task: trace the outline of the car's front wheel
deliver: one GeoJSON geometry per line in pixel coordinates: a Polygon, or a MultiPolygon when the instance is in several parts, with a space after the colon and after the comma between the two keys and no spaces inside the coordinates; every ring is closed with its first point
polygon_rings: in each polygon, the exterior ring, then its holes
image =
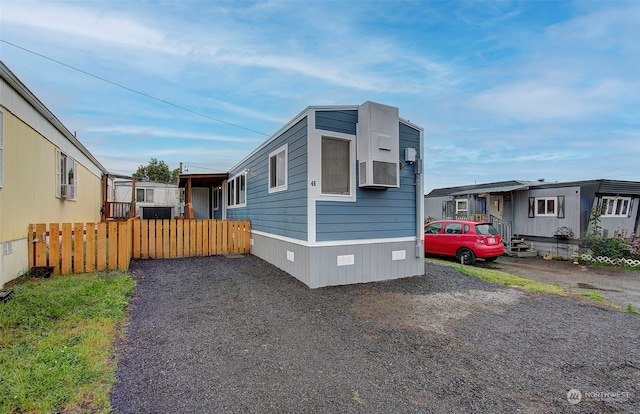
{"type": "Polygon", "coordinates": [[[457,258],[460,263],[467,265],[471,265],[476,262],[476,257],[473,251],[467,248],[463,248],[458,251],[457,258]]]}

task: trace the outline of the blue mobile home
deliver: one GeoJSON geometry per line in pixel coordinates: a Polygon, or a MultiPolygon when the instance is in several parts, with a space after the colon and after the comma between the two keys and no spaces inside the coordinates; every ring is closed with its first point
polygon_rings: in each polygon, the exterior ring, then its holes
{"type": "Polygon", "coordinates": [[[424,274],[422,238],[423,204],[422,181],[423,129],[399,118],[397,108],[370,102],[356,106],[308,107],[284,127],[229,171],[228,177],[222,184],[222,216],[228,219],[250,219],[252,224],[252,253],[282,269],[312,288],[326,286],[376,281],[424,274]]]}

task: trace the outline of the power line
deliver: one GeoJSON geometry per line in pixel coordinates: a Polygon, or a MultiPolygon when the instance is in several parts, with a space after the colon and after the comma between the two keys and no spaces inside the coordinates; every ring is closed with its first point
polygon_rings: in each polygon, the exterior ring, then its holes
{"type": "Polygon", "coordinates": [[[232,123],[219,119],[185,107],[134,89],[99,76],[62,62],[47,56],[7,41],[0,38],[0,41],[6,44],[61,65],[112,85],[140,95],[193,114],[221,123],[265,136],[270,136],[268,134],[232,123]]]}

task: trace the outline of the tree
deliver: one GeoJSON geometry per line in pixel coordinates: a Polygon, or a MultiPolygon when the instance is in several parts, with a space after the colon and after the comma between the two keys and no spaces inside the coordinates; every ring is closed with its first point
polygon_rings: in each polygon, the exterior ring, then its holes
{"type": "Polygon", "coordinates": [[[179,169],[177,168],[171,171],[168,166],[164,161],[159,161],[155,158],[152,158],[147,166],[140,165],[137,170],[132,176],[137,179],[176,184],[178,181],[179,169]]]}

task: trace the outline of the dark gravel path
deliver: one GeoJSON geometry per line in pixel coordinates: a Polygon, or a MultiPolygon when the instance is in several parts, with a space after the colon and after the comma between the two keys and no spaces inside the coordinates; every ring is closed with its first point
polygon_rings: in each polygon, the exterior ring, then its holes
{"type": "Polygon", "coordinates": [[[115,413],[309,412],[510,412],[544,413],[553,412],[640,412],[640,316],[600,307],[579,299],[530,294],[477,280],[448,267],[427,263],[425,276],[380,283],[310,290],[282,271],[255,257],[230,258],[222,257],[137,261],[131,268],[139,283],[132,304],[127,335],[119,346],[120,358],[111,401],[115,413]],[[583,401],[571,406],[566,398],[570,388],[582,391],[583,401]]]}

